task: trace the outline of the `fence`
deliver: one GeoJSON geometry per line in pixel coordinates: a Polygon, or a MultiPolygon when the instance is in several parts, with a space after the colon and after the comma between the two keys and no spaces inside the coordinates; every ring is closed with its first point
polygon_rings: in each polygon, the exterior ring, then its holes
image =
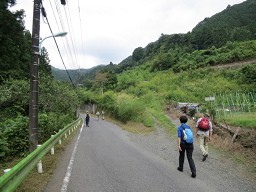
{"type": "Polygon", "coordinates": [[[213,102],[214,107],[217,116],[224,115],[231,115],[235,113],[254,112],[256,111],[256,97],[255,92],[252,92],[242,93],[238,91],[234,93],[227,93],[215,95],[215,99],[213,102]]]}
{"type": "Polygon", "coordinates": [[[52,148],[56,143],[61,141],[62,138],[67,136],[67,132],[68,132],[70,136],[70,132],[75,130],[77,128],[82,125],[82,119],[80,118],[75,121],[64,128],[62,129],[43,144],[40,146],[30,154],[24,159],[22,160],[16,165],[1,177],[0,178],[0,191],[3,192],[10,192],[14,191],[18,187],[31,171],[52,148]]]}

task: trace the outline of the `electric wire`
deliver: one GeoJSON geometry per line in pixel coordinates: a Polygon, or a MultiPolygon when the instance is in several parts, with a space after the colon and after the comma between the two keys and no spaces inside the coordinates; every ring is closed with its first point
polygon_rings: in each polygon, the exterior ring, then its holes
{"type": "MultiPolygon", "coordinates": [[[[51,10],[53,14],[54,20],[59,31],[66,31],[65,28],[65,24],[68,29],[69,33],[69,34],[67,38],[61,38],[62,41],[64,46],[64,51],[66,51],[66,55],[68,59],[69,63],[69,67],[71,65],[72,68],[76,68],[77,69],[77,73],[75,78],[77,82],[79,82],[80,66],[80,60],[77,56],[78,48],[74,45],[78,45],[77,40],[77,37],[80,37],[79,36],[75,36],[76,38],[74,38],[73,25],[72,18],[74,18],[74,15],[71,16],[68,1],[67,2],[65,6],[60,7],[60,3],[59,0],[54,1],[55,5],[56,6],[53,5],[51,0],[49,0],[50,2],[51,10]],[[63,19],[63,13],[64,11],[64,15],[65,19],[63,19]],[[60,30],[61,27],[63,30],[60,30]],[[66,43],[63,42],[65,41],[66,43]]],[[[81,40],[82,44],[83,54],[84,55],[83,35],[82,30],[82,23],[79,0],[78,1],[78,10],[80,26],[80,36],[81,40]]],[[[68,74],[68,72],[66,66],[60,53],[59,48],[58,50],[62,60],[62,62],[68,74]]],[[[47,19],[46,17],[47,21],[46,23],[50,26],[48,18],[47,19]]],[[[57,47],[58,49],[58,45],[54,38],[57,47]]],[[[70,80],[71,79],[72,82],[72,80],[69,75],[70,80]]]]}
{"type": "MultiPolygon", "coordinates": [[[[68,62],[71,63],[73,62],[73,60],[71,52],[68,45],[68,41],[66,37],[65,40],[66,43],[64,43],[63,37],[62,39],[61,39],[64,46],[64,49],[66,53],[67,59],[68,57],[68,62]]],[[[60,26],[58,20],[57,22],[57,18],[54,10],[53,7],[51,0],[49,0],[49,1],[53,15],[54,15],[55,21],[57,25],[59,31],[63,31],[63,29],[60,29],[60,26]]],[[[56,9],[60,10],[59,9],[58,3],[57,5],[55,0],[55,5],[56,9]]],[[[59,17],[60,17],[62,16],[58,14],[59,17]]],[[[63,20],[59,18],[60,21],[63,20]]]]}
{"type": "Polygon", "coordinates": [[[65,14],[66,18],[69,31],[71,31],[71,36],[70,34],[72,48],[73,48],[74,55],[76,63],[75,64],[75,68],[77,65],[78,61],[76,56],[77,54],[76,48],[74,43],[75,41],[74,35],[72,34],[74,34],[72,24],[71,18],[69,13],[69,16],[68,16],[66,8],[64,7],[65,14]]]}
{"type": "MultiPolygon", "coordinates": [[[[73,44],[72,41],[72,32],[70,31],[70,27],[68,27],[69,31],[69,34],[71,34],[67,37],[71,37],[71,39],[71,43],[69,43],[69,40],[67,39],[70,39],[70,38],[66,38],[65,37],[67,48],[68,46],[69,58],[71,62],[69,63],[73,66],[75,66],[76,61],[74,60],[76,60],[75,51],[74,54],[72,53],[70,45],[71,44],[72,45],[73,44]]],[[[59,1],[55,0],[55,6],[58,13],[59,19],[62,24],[62,28],[64,28],[64,22],[61,12],[60,4],[59,1]]]]}
{"type": "MultiPolygon", "coordinates": [[[[84,43],[82,42],[84,42],[83,39],[83,32],[82,23],[80,9],[80,1],[78,0],[78,9],[79,17],[80,25],[81,37],[82,47],[83,55],[85,55],[84,43]]],[[[78,83],[80,80],[80,66],[79,64],[78,75],[78,83]]],[[[85,60],[83,56],[83,63],[85,63],[85,60]]]]}
{"type": "MultiPolygon", "coordinates": [[[[80,68],[79,70],[80,66],[79,63],[81,62],[79,57],[77,57],[77,55],[80,56],[77,54],[78,52],[77,46],[72,45],[74,46],[75,56],[77,62],[75,63],[75,67],[77,70],[76,82],[77,84],[79,83],[80,75],[80,68]]],[[[68,3],[68,0],[67,3],[67,14],[68,12],[67,21],[69,17],[70,23],[72,34],[74,34],[73,28],[73,24],[72,20],[73,16],[72,18],[70,12],[70,7],[68,3]]],[[[76,39],[80,36],[74,36],[75,45],[78,45],[78,39],[76,39]]],[[[79,41],[82,42],[83,45],[83,41],[79,41]]],[[[81,31],[80,32],[81,34],[81,31]]]]}
{"type": "Polygon", "coordinates": [[[67,73],[70,80],[70,81],[75,88],[75,86],[73,82],[67,69],[62,56],[57,42],[55,37],[52,31],[52,29],[49,22],[47,17],[46,12],[41,2],[42,8],[41,6],[43,16],[44,16],[47,22],[48,26],[50,30],[55,43],[58,50],[58,52],[59,54],[65,69],[67,73]]]}

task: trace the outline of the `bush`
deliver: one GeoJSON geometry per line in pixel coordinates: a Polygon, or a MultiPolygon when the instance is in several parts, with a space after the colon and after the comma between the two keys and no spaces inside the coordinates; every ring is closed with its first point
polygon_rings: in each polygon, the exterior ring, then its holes
{"type": "Polygon", "coordinates": [[[0,127],[0,157],[4,157],[6,154],[7,153],[9,152],[8,144],[7,140],[4,136],[3,132],[0,127]]]}
{"type": "Polygon", "coordinates": [[[43,143],[46,141],[53,135],[61,129],[62,129],[67,125],[71,123],[74,119],[71,116],[67,115],[61,115],[54,113],[50,113],[48,114],[44,113],[39,115],[39,122],[38,139],[39,143],[43,143]]]}
{"type": "Polygon", "coordinates": [[[154,120],[151,114],[147,111],[145,111],[142,116],[142,121],[144,125],[144,126],[149,127],[154,127],[154,120]]]}
{"type": "Polygon", "coordinates": [[[28,119],[27,117],[19,116],[17,118],[13,119],[9,119],[3,122],[1,126],[2,128],[2,142],[5,143],[5,149],[7,149],[8,146],[8,150],[6,150],[5,151],[8,155],[13,156],[17,155],[18,156],[24,156],[27,154],[29,146],[29,142],[28,119]],[[9,143],[6,145],[5,140],[9,143]]]}
{"type": "Polygon", "coordinates": [[[140,120],[145,108],[143,104],[143,103],[138,100],[134,100],[133,98],[122,98],[118,103],[118,109],[117,118],[123,122],[126,123],[126,122],[131,120],[136,121],[140,121],[140,120]]]}
{"type": "Polygon", "coordinates": [[[100,97],[99,102],[98,104],[99,108],[104,109],[106,111],[108,111],[108,113],[114,116],[116,116],[117,112],[116,96],[115,96],[114,92],[110,91],[109,91],[107,92],[106,92],[100,97]]]}

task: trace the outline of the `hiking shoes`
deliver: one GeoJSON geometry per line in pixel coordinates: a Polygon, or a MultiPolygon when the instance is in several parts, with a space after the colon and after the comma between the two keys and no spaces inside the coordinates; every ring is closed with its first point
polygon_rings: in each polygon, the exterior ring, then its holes
{"type": "Polygon", "coordinates": [[[183,169],[179,167],[176,169],[181,172],[183,172],[183,169]]]}
{"type": "Polygon", "coordinates": [[[191,175],[192,178],[195,178],[196,177],[196,173],[194,171],[191,175]]]}
{"type": "Polygon", "coordinates": [[[202,162],[203,161],[205,161],[208,156],[208,154],[204,155],[203,156],[202,162]]]}

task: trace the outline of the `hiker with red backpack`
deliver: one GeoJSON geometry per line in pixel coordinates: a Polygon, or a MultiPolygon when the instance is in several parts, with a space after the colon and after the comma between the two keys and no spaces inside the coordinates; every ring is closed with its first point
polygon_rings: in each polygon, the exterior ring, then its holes
{"type": "Polygon", "coordinates": [[[199,142],[200,148],[202,152],[203,157],[202,161],[205,161],[208,156],[208,143],[211,139],[212,131],[212,124],[210,120],[209,119],[210,115],[206,113],[202,118],[199,118],[196,124],[197,132],[197,137],[199,137],[199,142]]]}

